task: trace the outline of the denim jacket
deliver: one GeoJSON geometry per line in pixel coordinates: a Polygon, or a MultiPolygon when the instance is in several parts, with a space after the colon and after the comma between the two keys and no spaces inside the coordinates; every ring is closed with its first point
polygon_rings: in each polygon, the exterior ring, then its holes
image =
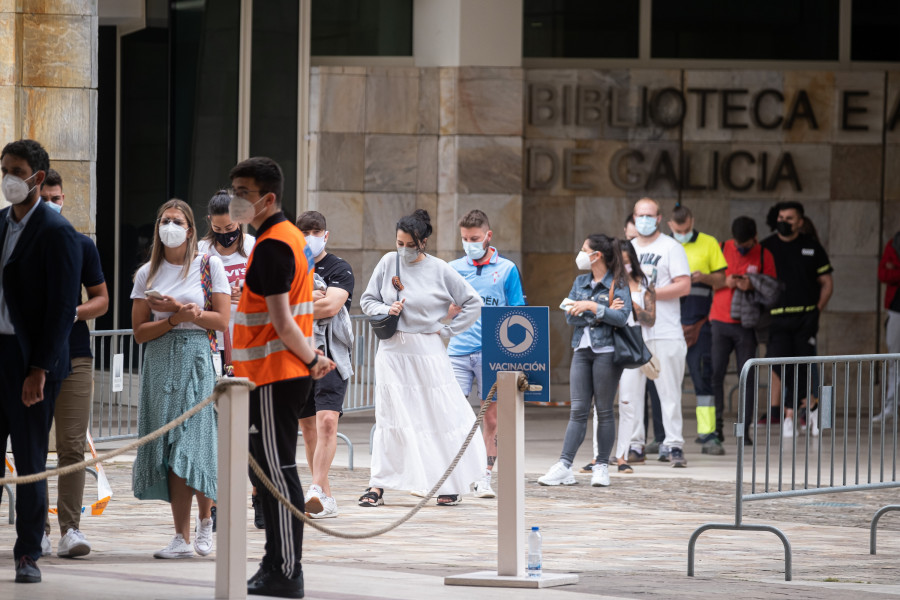
{"type": "Polygon", "coordinates": [[[597,286],[592,287],[592,274],[588,273],[577,276],[568,297],[573,300],[588,300],[596,302],[599,306],[598,313],[585,312],[578,316],[567,313],[566,318],[567,322],[575,327],[572,339],[572,347],[577,348],[580,344],[585,326],[589,327],[592,347],[613,346],[612,326],[622,327],[626,325],[628,317],[632,311],[632,303],[630,290],[627,284],[616,284],[614,291],[614,298],[620,298],[624,303],[624,308],[616,310],[609,309],[609,291],[612,280],[612,273],[608,272],[597,286]]]}

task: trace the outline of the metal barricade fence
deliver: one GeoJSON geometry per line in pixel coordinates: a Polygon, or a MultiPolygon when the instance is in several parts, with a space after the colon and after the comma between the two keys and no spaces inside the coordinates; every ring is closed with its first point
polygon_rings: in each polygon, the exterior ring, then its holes
{"type": "MultiPolygon", "coordinates": [[[[734,433],[737,443],[735,506],[734,523],[710,523],[702,525],[693,532],[688,545],[688,576],[694,575],[695,545],[700,535],[707,530],[767,531],[779,537],[785,549],[785,581],[792,580],[792,557],[790,544],[785,534],[773,525],[743,523],[743,506],[745,502],[832,493],[884,489],[900,487],[898,476],[898,435],[897,402],[900,398],[900,354],[871,354],[812,357],[751,359],[740,373],[738,417],[734,433]],[[785,413],[786,400],[794,407],[793,436],[786,435],[785,413]],[[873,418],[878,408],[888,408],[892,417],[876,425],[873,418]],[[768,390],[780,391],[780,405],[772,409],[768,390]],[[745,424],[748,418],[752,445],[745,445],[745,424]],[[747,394],[752,398],[752,414],[747,414],[747,394]],[[889,389],[893,390],[894,403],[889,405],[889,389]],[[756,421],[761,412],[765,414],[764,424],[756,421]]],[[[887,505],[876,511],[870,525],[870,553],[875,554],[877,524],[883,513],[900,510],[900,505],[887,505]]]]}

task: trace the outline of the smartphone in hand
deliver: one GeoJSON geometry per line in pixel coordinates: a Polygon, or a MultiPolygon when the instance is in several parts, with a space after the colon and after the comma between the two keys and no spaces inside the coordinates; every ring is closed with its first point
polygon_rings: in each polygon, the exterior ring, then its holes
{"type": "Polygon", "coordinates": [[[148,298],[152,298],[161,300],[164,296],[159,292],[155,290],[147,290],[144,295],[148,297],[148,298]]]}

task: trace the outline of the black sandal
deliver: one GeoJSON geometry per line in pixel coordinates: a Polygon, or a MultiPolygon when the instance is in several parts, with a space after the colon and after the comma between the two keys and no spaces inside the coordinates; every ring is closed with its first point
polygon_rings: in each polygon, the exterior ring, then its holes
{"type": "Polygon", "coordinates": [[[373,492],[373,488],[369,487],[363,495],[359,497],[358,505],[364,507],[373,507],[385,504],[384,503],[383,496],[384,490],[382,489],[380,493],[373,492]]]}
{"type": "Polygon", "coordinates": [[[437,499],[437,506],[453,506],[458,504],[462,501],[459,495],[453,494],[455,495],[439,495],[437,499]]]}

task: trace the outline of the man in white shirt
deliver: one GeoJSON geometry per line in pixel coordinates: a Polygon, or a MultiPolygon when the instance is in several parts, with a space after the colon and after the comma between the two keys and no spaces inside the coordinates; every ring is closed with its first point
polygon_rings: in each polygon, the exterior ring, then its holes
{"type": "MultiPolygon", "coordinates": [[[[659,205],[654,199],[644,198],[635,203],[633,214],[638,235],[632,242],[639,258],[642,269],[656,290],[656,320],[653,328],[644,328],[644,336],[650,350],[660,363],[660,374],[655,383],[659,394],[666,437],[660,449],[659,461],[670,461],[673,467],[685,467],[687,463],[684,457],[683,449],[681,392],[687,349],[681,324],[680,298],[689,294],[691,285],[691,273],[684,247],[671,237],[660,232],[661,214],[659,205]]],[[[632,445],[642,445],[643,440],[633,439],[632,445]]],[[[637,437],[644,435],[640,427],[637,437]]]]}

